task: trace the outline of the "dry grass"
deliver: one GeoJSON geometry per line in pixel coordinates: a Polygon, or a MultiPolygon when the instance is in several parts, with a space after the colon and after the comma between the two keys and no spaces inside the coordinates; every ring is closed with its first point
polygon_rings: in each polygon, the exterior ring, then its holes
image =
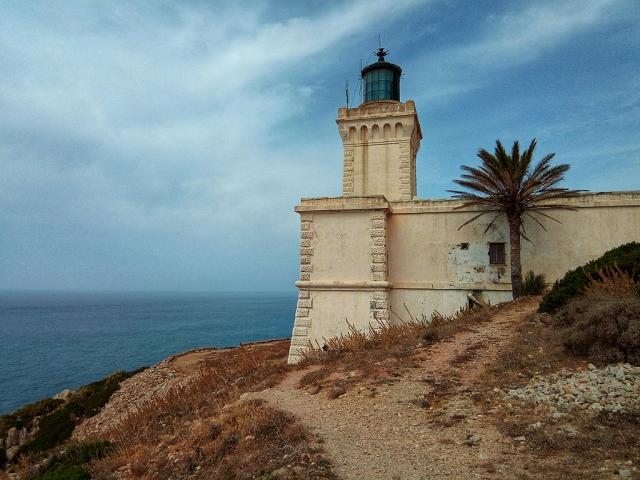
{"type": "Polygon", "coordinates": [[[276,478],[334,478],[329,462],[324,459],[322,451],[307,432],[294,418],[263,403],[238,401],[242,393],[266,388],[279,382],[287,369],[285,361],[287,352],[286,343],[275,352],[270,348],[248,350],[240,347],[220,357],[214,366],[203,368],[193,381],[186,385],[174,388],[164,398],[157,398],[142,407],[115,426],[108,436],[117,447],[116,453],[91,465],[94,478],[109,478],[117,471],[126,478],[154,479],[173,478],[220,479],[269,478],[276,471],[276,478]]]}
{"type": "Polygon", "coordinates": [[[584,291],[585,295],[591,295],[596,296],[605,295],[609,297],[615,297],[622,298],[635,295],[638,291],[639,285],[633,278],[631,274],[621,269],[616,265],[599,270],[594,274],[587,274],[589,281],[584,291]]]}
{"type": "Polygon", "coordinates": [[[301,366],[321,365],[322,367],[311,371],[302,377],[300,386],[312,385],[317,386],[337,381],[340,387],[348,388],[349,384],[358,382],[365,378],[380,382],[393,381],[393,377],[400,376],[400,370],[414,366],[411,357],[418,351],[428,345],[447,338],[490,318],[491,313],[495,308],[488,307],[482,308],[463,308],[451,316],[445,316],[435,311],[430,317],[422,316],[421,320],[414,317],[409,322],[398,324],[379,323],[369,327],[368,331],[362,331],[347,323],[348,333],[326,340],[323,346],[310,347],[305,353],[301,366]],[[346,380],[342,378],[336,380],[337,372],[348,372],[346,380]]]}
{"type": "Polygon", "coordinates": [[[94,473],[98,475],[119,470],[134,478],[191,478],[195,479],[268,478],[276,472],[280,475],[276,478],[334,478],[329,462],[325,460],[319,447],[311,444],[312,440],[306,430],[289,415],[256,401],[235,403],[224,409],[213,410],[204,415],[182,420],[180,428],[165,429],[155,440],[143,441],[128,441],[123,444],[118,454],[95,464],[94,473]]]}
{"type": "MultiPolygon", "coordinates": [[[[524,322],[516,326],[512,341],[505,347],[500,350],[495,360],[489,368],[485,370],[480,378],[480,384],[485,386],[484,389],[501,388],[515,388],[526,383],[535,375],[552,373],[562,368],[572,369],[586,364],[582,360],[569,356],[565,351],[560,338],[556,331],[547,323],[541,322],[538,316],[534,315],[524,322]]],[[[550,317],[542,317],[545,322],[551,322],[550,317]]]]}

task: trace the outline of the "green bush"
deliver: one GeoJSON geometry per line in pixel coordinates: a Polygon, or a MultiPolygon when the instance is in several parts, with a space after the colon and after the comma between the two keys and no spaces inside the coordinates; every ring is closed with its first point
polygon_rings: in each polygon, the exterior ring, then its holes
{"type": "Polygon", "coordinates": [[[537,274],[530,270],[525,276],[523,280],[520,293],[524,296],[535,295],[540,295],[545,290],[546,284],[545,276],[543,273],[537,274]]]}
{"type": "Polygon", "coordinates": [[[94,460],[103,458],[114,451],[113,443],[106,441],[97,441],[95,442],[84,442],[68,446],[65,450],[54,456],[52,460],[45,470],[34,476],[29,480],[83,480],[91,478],[84,465],[94,460]]]}
{"type": "Polygon", "coordinates": [[[40,426],[31,442],[21,449],[21,452],[30,452],[32,453],[45,451],[61,443],[65,440],[70,437],[75,427],[75,416],[65,406],[63,408],[44,417],[41,422],[40,426]]]}
{"type": "Polygon", "coordinates": [[[640,242],[630,242],[607,252],[601,257],[567,273],[561,280],[556,281],[552,289],[544,296],[539,308],[541,312],[553,312],[564,305],[573,298],[582,294],[589,281],[589,275],[594,275],[600,270],[617,266],[621,270],[630,274],[637,282],[640,278],[640,242]]]}
{"type": "Polygon", "coordinates": [[[120,371],[110,375],[99,381],[86,385],[73,394],[69,402],[59,409],[43,417],[39,428],[32,441],[22,448],[20,452],[33,453],[43,452],[60,444],[70,437],[79,419],[90,417],[98,413],[102,407],[106,404],[113,393],[118,390],[122,381],[142,371],[144,368],[129,372],[120,371]]]}
{"type": "Polygon", "coordinates": [[[640,298],[636,296],[618,297],[588,294],[574,299],[555,313],[553,325],[560,330],[560,334],[563,344],[567,350],[574,354],[586,357],[594,363],[601,364],[624,362],[640,365],[640,298]]]}
{"type": "Polygon", "coordinates": [[[58,465],[49,469],[42,474],[32,478],[32,480],[89,480],[91,477],[85,468],[79,465],[58,465]]]}
{"type": "Polygon", "coordinates": [[[5,437],[8,430],[13,427],[20,429],[24,427],[29,428],[33,419],[33,418],[46,415],[52,412],[62,404],[64,400],[47,398],[34,403],[26,405],[8,415],[0,416],[0,436],[5,437]]]}

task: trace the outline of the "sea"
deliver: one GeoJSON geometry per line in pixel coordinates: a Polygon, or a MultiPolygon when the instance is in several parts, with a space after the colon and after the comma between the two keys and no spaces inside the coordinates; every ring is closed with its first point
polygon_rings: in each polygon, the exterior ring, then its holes
{"type": "Polygon", "coordinates": [[[296,307],[296,291],[279,293],[241,292],[190,293],[56,292],[0,292],[0,415],[8,413],[23,405],[51,396],[67,388],[73,389],[100,379],[116,370],[130,370],[154,364],[173,354],[194,348],[235,346],[252,341],[289,337],[296,307]]]}

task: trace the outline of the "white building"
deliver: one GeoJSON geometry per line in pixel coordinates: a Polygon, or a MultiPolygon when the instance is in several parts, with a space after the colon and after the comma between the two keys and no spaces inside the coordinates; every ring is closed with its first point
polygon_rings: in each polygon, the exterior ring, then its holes
{"type": "MultiPolygon", "coordinates": [[[[494,304],[512,299],[509,269],[509,232],[505,219],[498,221],[485,233],[488,222],[480,219],[459,230],[460,226],[473,215],[474,209],[455,209],[462,204],[456,200],[422,200],[416,198],[416,158],[422,135],[414,101],[400,102],[400,67],[386,62],[381,48],[379,61],[362,69],[364,103],[356,108],[339,108],[337,125],[344,147],[343,196],[303,199],[295,209],[300,215],[300,279],[296,284],[299,290],[289,361],[294,364],[309,343],[323,345],[323,340],[347,332],[347,323],[363,329],[379,322],[400,322],[409,320],[408,310],[414,317],[438,311],[444,314],[452,313],[469,302],[470,296],[494,304]]],[[[530,242],[522,243],[522,271],[544,272],[549,281],[559,278],[568,270],[599,256],[608,249],[640,238],[640,192],[582,193],[566,201],[576,207],[575,211],[560,210],[549,212],[562,223],[548,222],[546,233],[535,222],[525,223],[530,242]]]]}

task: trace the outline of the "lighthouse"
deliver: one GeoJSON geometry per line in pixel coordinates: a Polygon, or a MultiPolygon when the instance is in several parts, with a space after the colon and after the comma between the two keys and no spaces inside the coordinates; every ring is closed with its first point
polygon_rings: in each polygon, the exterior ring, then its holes
{"type": "Polygon", "coordinates": [[[381,48],[375,53],[379,60],[363,68],[361,72],[363,91],[362,104],[355,108],[339,108],[337,122],[344,149],[343,180],[343,196],[383,195],[389,200],[412,200],[416,195],[416,157],[422,137],[419,121],[414,102],[410,100],[403,103],[400,98],[401,67],[384,60],[388,52],[381,48]]]}

